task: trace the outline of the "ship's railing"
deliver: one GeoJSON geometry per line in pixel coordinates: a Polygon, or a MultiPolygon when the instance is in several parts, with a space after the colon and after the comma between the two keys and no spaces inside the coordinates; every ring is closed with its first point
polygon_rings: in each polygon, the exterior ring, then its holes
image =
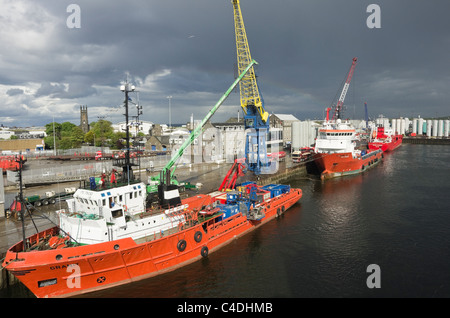
{"type": "Polygon", "coordinates": [[[374,151],[366,154],[361,157],[363,160],[369,158],[373,156],[375,156],[379,153],[383,151],[380,149],[378,149],[374,151]]]}

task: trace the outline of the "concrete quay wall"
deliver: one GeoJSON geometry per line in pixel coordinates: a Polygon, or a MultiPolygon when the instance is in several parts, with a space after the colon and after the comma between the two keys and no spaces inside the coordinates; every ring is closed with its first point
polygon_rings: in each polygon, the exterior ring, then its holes
{"type": "Polygon", "coordinates": [[[450,145],[450,138],[436,138],[430,137],[432,138],[414,137],[404,137],[403,139],[403,143],[416,144],[421,144],[440,145],[450,145]]]}
{"type": "Polygon", "coordinates": [[[274,174],[268,175],[264,175],[256,182],[260,185],[264,185],[278,183],[284,183],[296,178],[303,177],[307,175],[307,171],[305,163],[300,163],[289,167],[281,168],[274,174]]]}

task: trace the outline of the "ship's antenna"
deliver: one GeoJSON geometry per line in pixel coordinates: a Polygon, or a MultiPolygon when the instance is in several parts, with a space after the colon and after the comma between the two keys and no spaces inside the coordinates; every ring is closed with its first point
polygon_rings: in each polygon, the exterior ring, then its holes
{"type": "Polygon", "coordinates": [[[126,177],[126,181],[129,185],[130,184],[130,180],[133,178],[133,174],[130,161],[130,138],[129,133],[128,110],[128,104],[129,98],[128,93],[131,92],[135,91],[135,86],[128,83],[128,79],[127,78],[127,82],[123,85],[120,86],[120,90],[125,93],[125,100],[124,104],[125,108],[126,128],[126,143],[125,162],[123,165],[123,170],[122,179],[126,177]]]}
{"type": "Polygon", "coordinates": [[[23,160],[22,153],[20,152],[18,157],[15,158],[16,162],[18,162],[19,167],[17,173],[18,173],[19,185],[19,195],[20,209],[21,207],[20,213],[22,226],[23,244],[23,251],[27,250],[26,249],[26,242],[25,225],[24,204],[23,191],[22,174],[23,160]]]}

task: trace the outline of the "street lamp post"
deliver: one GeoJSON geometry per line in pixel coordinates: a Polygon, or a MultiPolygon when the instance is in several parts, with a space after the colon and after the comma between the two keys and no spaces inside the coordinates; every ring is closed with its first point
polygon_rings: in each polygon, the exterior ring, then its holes
{"type": "Polygon", "coordinates": [[[167,97],[169,100],[169,128],[171,128],[171,102],[172,96],[167,96],[167,97]]]}
{"type": "Polygon", "coordinates": [[[56,157],[56,143],[55,130],[55,126],[54,115],[53,118],[53,133],[54,149],[54,154],[56,157]]]}

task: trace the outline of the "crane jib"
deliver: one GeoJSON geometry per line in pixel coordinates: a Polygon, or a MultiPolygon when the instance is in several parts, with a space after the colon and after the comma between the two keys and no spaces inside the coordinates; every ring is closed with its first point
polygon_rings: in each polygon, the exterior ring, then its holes
{"type": "Polygon", "coordinates": [[[181,157],[185,150],[200,134],[202,129],[205,124],[214,114],[220,106],[229,95],[236,86],[242,79],[244,76],[254,64],[258,64],[254,59],[250,63],[224,94],[220,99],[205,117],[202,121],[201,124],[196,127],[191,133],[189,138],[185,140],[185,141],[180,148],[174,155],[168,163],[163,169],[163,171],[170,170],[177,160],[181,157]]]}

